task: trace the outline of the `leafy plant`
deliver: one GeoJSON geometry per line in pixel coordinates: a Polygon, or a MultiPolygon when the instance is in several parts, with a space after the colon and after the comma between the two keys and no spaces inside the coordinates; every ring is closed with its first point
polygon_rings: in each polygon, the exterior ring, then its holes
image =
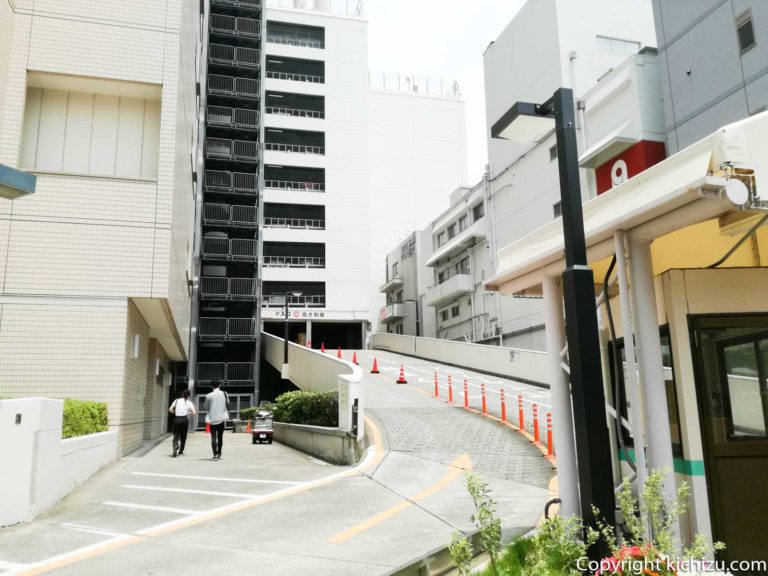
{"type": "Polygon", "coordinates": [[[108,416],[106,403],[69,399],[65,399],[64,402],[62,436],[65,438],[75,437],[105,431],[108,429],[108,416]]]}
{"type": "Polygon", "coordinates": [[[448,548],[454,564],[459,572],[460,576],[466,576],[470,574],[473,555],[472,547],[467,538],[459,533],[455,533],[453,536],[448,548]]]}
{"type": "MultiPolygon", "coordinates": [[[[479,528],[479,537],[482,548],[489,554],[491,567],[491,575],[499,576],[498,564],[501,541],[501,521],[496,517],[494,500],[490,496],[490,490],[487,484],[478,476],[467,473],[466,478],[468,491],[472,497],[475,511],[471,518],[472,522],[479,528]]],[[[469,574],[469,566],[472,556],[472,547],[465,537],[455,533],[453,538],[448,547],[453,560],[462,575],[469,574]]]]}
{"type": "Polygon", "coordinates": [[[521,572],[523,576],[573,576],[580,575],[581,571],[577,567],[577,560],[586,556],[588,548],[598,540],[598,533],[590,532],[586,542],[582,541],[583,523],[578,517],[573,516],[566,518],[556,515],[544,521],[535,535],[529,539],[531,544],[525,559],[525,563],[521,572]]]}
{"type": "Polygon", "coordinates": [[[259,408],[257,407],[247,407],[249,408],[244,408],[240,410],[240,415],[241,419],[245,421],[249,420],[258,412],[259,408]]]}
{"type": "Polygon", "coordinates": [[[291,391],[283,394],[277,398],[273,407],[274,420],[279,422],[332,427],[338,427],[338,394],[334,392],[291,391]]]}

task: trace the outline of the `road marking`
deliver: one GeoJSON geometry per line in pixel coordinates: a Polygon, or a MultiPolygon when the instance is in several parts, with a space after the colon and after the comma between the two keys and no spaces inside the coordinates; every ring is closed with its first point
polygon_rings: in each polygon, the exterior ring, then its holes
{"type": "Polygon", "coordinates": [[[139,490],[156,491],[189,494],[230,497],[239,498],[252,498],[255,494],[237,493],[232,493],[213,491],[197,490],[154,486],[136,485],[123,485],[120,487],[139,490]]]}
{"type": "Polygon", "coordinates": [[[218,482],[252,483],[259,484],[297,485],[301,483],[296,481],[265,480],[249,479],[202,476],[186,475],[166,474],[143,472],[133,472],[130,474],[134,475],[179,479],[185,479],[202,480],[218,482]]]}
{"type": "Polygon", "coordinates": [[[425,499],[441,490],[451,483],[463,472],[472,470],[472,464],[471,460],[467,454],[462,454],[450,465],[453,469],[439,481],[411,498],[402,502],[345,531],[338,534],[331,538],[329,542],[335,544],[341,543],[360,534],[394,516],[412,506],[417,502],[425,499]]]}
{"type": "MultiPolygon", "coordinates": [[[[364,459],[356,467],[321,478],[281,489],[266,495],[255,496],[248,500],[227,505],[207,511],[193,512],[189,516],[140,530],[133,535],[120,536],[55,556],[48,559],[25,565],[23,571],[18,573],[19,576],[32,576],[45,573],[134,544],[146,541],[147,537],[152,537],[167,534],[270,502],[332,483],[338,480],[360,474],[376,466],[383,460],[385,453],[383,448],[381,432],[369,417],[365,417],[366,424],[373,437],[373,443],[366,451],[364,459]]],[[[125,505],[125,503],[113,503],[112,505],[125,505]]],[[[127,505],[131,507],[137,507],[137,505],[127,505]]]]}
{"type": "Polygon", "coordinates": [[[18,570],[27,566],[26,564],[14,563],[0,560],[0,569],[5,570],[18,570]]]}
{"type": "Polygon", "coordinates": [[[198,514],[199,511],[184,509],[146,505],[115,501],[106,501],[101,504],[109,506],[149,510],[173,513],[177,514],[190,515],[198,514]]]}
{"type": "Polygon", "coordinates": [[[97,534],[111,536],[126,536],[126,534],[113,532],[104,530],[99,528],[76,524],[70,523],[61,523],[57,525],[72,530],[84,532],[97,534]]]}

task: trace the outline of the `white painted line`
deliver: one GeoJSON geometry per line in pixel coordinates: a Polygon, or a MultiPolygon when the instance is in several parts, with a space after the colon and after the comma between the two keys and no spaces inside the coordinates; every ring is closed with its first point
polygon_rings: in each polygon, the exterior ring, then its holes
{"type": "Polygon", "coordinates": [[[18,571],[29,565],[24,564],[9,562],[0,560],[0,569],[5,570],[16,570],[18,571]]]}
{"type": "Polygon", "coordinates": [[[164,487],[137,485],[123,485],[120,487],[139,490],[154,491],[176,493],[200,495],[219,496],[239,498],[250,498],[254,496],[253,494],[229,493],[225,492],[210,491],[190,489],[185,489],[164,487]]]}
{"type": "Polygon", "coordinates": [[[143,472],[132,472],[131,475],[136,475],[152,477],[170,478],[177,479],[185,479],[202,480],[218,482],[228,482],[243,483],[264,484],[295,485],[301,484],[301,482],[293,481],[269,480],[246,479],[240,478],[231,478],[219,477],[184,475],[166,474],[143,472]]]}
{"type": "Polygon", "coordinates": [[[115,501],[106,501],[101,504],[108,506],[139,509],[156,511],[173,513],[175,514],[192,515],[199,514],[199,511],[184,509],[137,504],[115,501]]]}
{"type": "Polygon", "coordinates": [[[70,523],[60,523],[59,526],[69,529],[79,531],[90,533],[103,535],[115,537],[122,536],[127,536],[123,533],[112,532],[104,530],[99,528],[76,524],[70,523]]]}

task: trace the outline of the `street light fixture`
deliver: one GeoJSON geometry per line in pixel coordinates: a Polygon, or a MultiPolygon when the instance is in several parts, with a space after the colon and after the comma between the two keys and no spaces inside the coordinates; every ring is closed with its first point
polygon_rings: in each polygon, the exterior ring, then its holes
{"type": "MultiPolygon", "coordinates": [[[[518,102],[492,126],[491,133],[494,138],[531,140],[555,127],[559,172],[566,268],[562,275],[569,365],[580,495],[581,512],[586,525],[596,528],[596,519],[591,512],[594,505],[600,511],[609,526],[615,525],[615,503],[611,456],[606,416],[598,333],[593,274],[587,261],[579,174],[573,94],[571,89],[560,88],[543,104],[518,102]]],[[[606,543],[601,541],[590,549],[590,559],[605,558],[609,553],[606,543]]]]}
{"type": "Polygon", "coordinates": [[[298,298],[304,294],[300,291],[290,291],[285,293],[285,303],[284,326],[284,364],[288,364],[289,338],[289,300],[291,296],[298,298]]]}
{"type": "Polygon", "coordinates": [[[419,310],[418,301],[414,299],[407,299],[402,302],[406,303],[410,302],[414,304],[416,315],[416,336],[419,337],[420,335],[420,315],[419,310]]]}

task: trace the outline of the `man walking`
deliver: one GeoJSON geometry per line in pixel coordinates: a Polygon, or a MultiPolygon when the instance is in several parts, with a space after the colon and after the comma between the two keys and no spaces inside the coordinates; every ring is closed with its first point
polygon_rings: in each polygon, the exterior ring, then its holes
{"type": "Polygon", "coordinates": [[[213,454],[213,460],[216,461],[220,459],[222,449],[225,424],[229,417],[228,411],[229,405],[227,394],[220,390],[220,381],[212,381],[213,391],[207,395],[205,400],[206,422],[210,424],[211,439],[211,443],[213,454]]]}

